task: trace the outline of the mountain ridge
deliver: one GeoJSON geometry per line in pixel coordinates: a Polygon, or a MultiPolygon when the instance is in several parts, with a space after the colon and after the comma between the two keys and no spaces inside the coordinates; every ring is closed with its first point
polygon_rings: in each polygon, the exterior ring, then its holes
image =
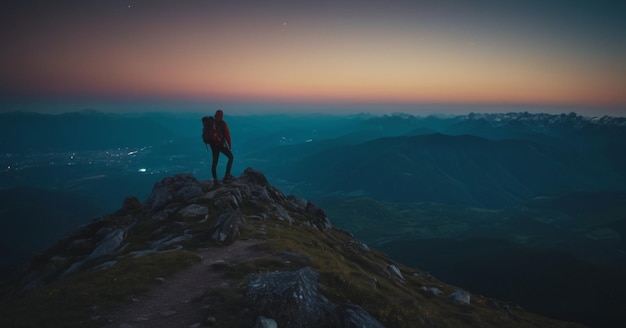
{"type": "Polygon", "coordinates": [[[225,250],[239,242],[259,240],[261,244],[249,249],[259,256],[241,261],[229,258],[207,262],[211,274],[220,276],[226,283],[206,289],[198,288],[200,295],[188,301],[195,304],[201,321],[189,324],[175,310],[138,314],[131,326],[141,327],[159,322],[174,322],[173,327],[205,326],[228,327],[249,327],[262,318],[270,318],[281,326],[298,327],[342,327],[365,326],[409,327],[422,326],[456,327],[480,325],[486,327],[577,327],[581,325],[552,320],[528,313],[514,305],[479,295],[448,285],[417,269],[407,267],[354,239],[350,233],[333,227],[324,210],[304,199],[285,195],[270,184],[262,173],[250,168],[232,182],[217,186],[208,181],[200,181],[187,173],[165,178],[155,185],[149,197],[143,202],[133,197],[127,198],[117,212],[96,219],[72,232],[33,259],[10,290],[3,293],[1,323],[13,326],[121,326],[129,322],[115,322],[111,311],[142,300],[145,293],[181,270],[203,260],[195,253],[199,250],[225,250]]]}

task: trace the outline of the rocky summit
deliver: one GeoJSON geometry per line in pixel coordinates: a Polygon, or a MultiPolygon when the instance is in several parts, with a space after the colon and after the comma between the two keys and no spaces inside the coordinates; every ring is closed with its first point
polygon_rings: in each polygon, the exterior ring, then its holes
{"type": "Polygon", "coordinates": [[[529,313],[514,304],[475,294],[462,288],[449,285],[416,268],[409,268],[360,242],[348,232],[334,227],[324,211],[312,202],[295,196],[287,196],[270,184],[261,172],[249,168],[239,177],[216,186],[209,181],[200,181],[190,174],[178,174],[156,183],[149,197],[144,202],[129,196],[117,212],[97,218],[73,231],[31,260],[10,283],[3,284],[0,327],[331,327],[578,327],[578,325],[554,320],[529,313]]]}

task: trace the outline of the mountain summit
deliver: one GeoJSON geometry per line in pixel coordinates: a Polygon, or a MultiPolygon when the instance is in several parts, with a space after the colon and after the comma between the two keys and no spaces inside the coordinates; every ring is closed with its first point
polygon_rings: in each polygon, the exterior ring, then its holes
{"type": "Polygon", "coordinates": [[[0,325],[6,327],[270,327],[453,327],[470,326],[495,327],[575,327],[579,325],[552,320],[526,312],[518,306],[472,293],[439,281],[427,273],[398,263],[355,239],[349,232],[333,227],[324,210],[309,201],[293,196],[287,196],[270,184],[261,172],[248,168],[240,177],[218,187],[187,174],[174,175],[156,183],[149,197],[143,202],[129,196],[117,212],[96,219],[72,232],[33,259],[13,283],[4,287],[0,325]]]}

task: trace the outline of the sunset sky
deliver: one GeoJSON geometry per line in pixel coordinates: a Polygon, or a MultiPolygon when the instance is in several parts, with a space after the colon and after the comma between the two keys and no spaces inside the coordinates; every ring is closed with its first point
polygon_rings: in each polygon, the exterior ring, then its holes
{"type": "Polygon", "coordinates": [[[237,107],[250,111],[273,108],[310,110],[340,108],[362,108],[376,111],[433,107],[468,108],[517,106],[522,109],[526,105],[552,107],[568,112],[578,108],[583,112],[626,116],[626,1],[449,1],[445,0],[409,1],[272,1],[181,0],[145,1],[23,1],[2,2],[0,17],[0,110],[70,111],[86,108],[127,111],[153,109],[161,110],[196,109],[214,106],[237,107]]]}

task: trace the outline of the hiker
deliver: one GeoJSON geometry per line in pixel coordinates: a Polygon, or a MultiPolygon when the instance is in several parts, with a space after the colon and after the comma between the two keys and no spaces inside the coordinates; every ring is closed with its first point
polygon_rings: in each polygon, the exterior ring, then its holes
{"type": "Polygon", "coordinates": [[[212,154],[212,173],[214,185],[219,185],[216,170],[220,153],[222,153],[227,156],[228,160],[224,181],[229,181],[235,178],[230,173],[233,161],[233,155],[231,151],[232,144],[229,129],[227,124],[223,119],[223,111],[219,108],[213,117],[205,117],[202,119],[204,128],[203,129],[203,138],[206,144],[210,146],[212,154]]]}

